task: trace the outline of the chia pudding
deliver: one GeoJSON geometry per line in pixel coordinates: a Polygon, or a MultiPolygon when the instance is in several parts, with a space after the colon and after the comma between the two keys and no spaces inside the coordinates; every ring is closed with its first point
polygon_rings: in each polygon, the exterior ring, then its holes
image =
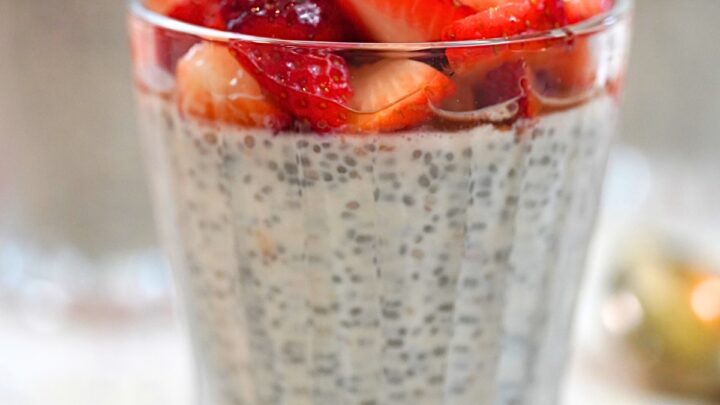
{"type": "Polygon", "coordinates": [[[160,217],[171,219],[165,233],[190,316],[198,347],[224,398],[217,403],[270,404],[478,404],[499,397],[499,403],[551,403],[568,343],[568,331],[588,238],[592,228],[615,104],[606,97],[574,110],[543,117],[526,137],[488,125],[453,133],[432,132],[369,136],[304,136],[208,125],[180,118],[174,103],[148,94],[140,98],[160,217]]]}
{"type": "MultiPolygon", "coordinates": [[[[263,44],[198,42],[198,38],[167,39],[144,21],[130,27],[142,39],[134,43],[139,109],[158,222],[184,305],[204,381],[203,391],[210,405],[399,405],[556,404],[570,337],[572,314],[597,207],[608,147],[614,132],[618,107],[615,91],[624,64],[624,37],[609,35],[566,47],[537,67],[537,54],[496,56],[450,49],[423,55],[400,55],[274,50],[268,54],[263,44]],[[553,91],[567,90],[547,73],[586,88],[582,98],[566,96],[564,102],[553,91]],[[586,51],[593,55],[591,81],[585,78],[586,51]],[[173,55],[157,58],[158,49],[170,41],[173,55]]],[[[453,19],[477,18],[462,7],[453,19]]],[[[376,26],[373,35],[383,39],[376,26]]]]}

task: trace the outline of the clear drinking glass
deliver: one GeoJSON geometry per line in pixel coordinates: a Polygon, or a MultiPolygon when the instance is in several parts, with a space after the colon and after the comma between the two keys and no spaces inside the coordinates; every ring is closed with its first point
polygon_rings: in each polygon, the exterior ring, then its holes
{"type": "MultiPolygon", "coordinates": [[[[625,70],[631,1],[621,0],[606,14],[571,27],[509,39],[447,43],[330,43],[267,39],[196,27],[153,13],[134,1],[130,21],[140,119],[159,225],[187,316],[201,372],[203,399],[207,404],[290,405],[385,404],[461,405],[492,404],[556,404],[570,342],[571,320],[597,207],[608,147],[617,125],[619,91],[625,70]],[[230,55],[229,49],[261,49],[282,64],[301,54],[344,57],[353,76],[367,67],[401,76],[409,68],[431,73],[434,81],[419,86],[420,101],[369,112],[357,106],[342,111],[351,117],[344,129],[327,132],[327,123],[281,127],[279,117],[256,119],[248,108],[257,89],[228,90],[247,75],[230,55]],[[427,114],[422,124],[379,134],[374,122],[385,110],[399,115],[427,114]],[[498,81],[517,80],[517,92],[496,100],[476,90],[477,82],[498,81]],[[205,96],[200,111],[188,104],[197,83],[217,91],[205,96]],[[471,61],[473,67],[463,71],[460,61],[471,61]],[[444,83],[443,94],[437,93],[437,81],[444,83]],[[224,59],[225,70],[211,64],[224,59]]],[[[263,88],[264,94],[282,99],[272,88],[263,88]]]]}

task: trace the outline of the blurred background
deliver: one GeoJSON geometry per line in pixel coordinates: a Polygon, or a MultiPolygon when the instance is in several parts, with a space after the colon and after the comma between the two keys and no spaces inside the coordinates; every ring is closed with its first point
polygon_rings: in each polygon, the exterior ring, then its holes
{"type": "MultiPolygon", "coordinates": [[[[76,0],[34,1],[0,0],[0,405],[71,404],[190,404],[192,393],[191,360],[185,334],[172,309],[172,291],[164,263],[156,245],[135,121],[125,25],[125,3],[76,0]]],[[[720,404],[720,186],[720,81],[719,76],[720,0],[638,0],[631,67],[628,78],[622,132],[610,162],[605,201],[578,316],[577,353],[572,363],[566,395],[568,404],[720,404]]]]}

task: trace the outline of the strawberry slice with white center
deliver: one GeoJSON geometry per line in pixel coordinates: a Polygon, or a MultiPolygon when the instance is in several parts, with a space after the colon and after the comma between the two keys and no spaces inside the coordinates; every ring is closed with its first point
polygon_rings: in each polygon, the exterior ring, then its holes
{"type": "Polygon", "coordinates": [[[338,0],[339,4],[345,11],[350,19],[363,29],[374,40],[380,42],[420,42],[435,41],[441,39],[443,30],[454,21],[464,18],[473,13],[471,8],[459,4],[454,0],[338,0]]]}
{"type": "Polygon", "coordinates": [[[354,69],[351,73],[351,83],[355,93],[348,106],[354,111],[350,116],[348,123],[348,132],[365,133],[390,132],[417,126],[425,122],[432,115],[431,103],[435,106],[454,93],[455,85],[449,78],[432,67],[421,62],[405,59],[387,59],[379,62],[354,69]]]}
{"type": "Polygon", "coordinates": [[[256,80],[248,74],[223,45],[206,42],[194,46],[178,63],[177,72],[178,105],[182,114],[213,122],[219,121],[241,126],[280,129],[288,125],[290,121],[289,117],[270,101],[265,95],[256,80]]]}

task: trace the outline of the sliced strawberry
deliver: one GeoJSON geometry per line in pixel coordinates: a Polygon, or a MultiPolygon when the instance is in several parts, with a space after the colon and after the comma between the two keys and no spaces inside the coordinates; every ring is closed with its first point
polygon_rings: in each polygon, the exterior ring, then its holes
{"type": "Polygon", "coordinates": [[[464,4],[478,11],[483,11],[493,7],[496,7],[504,3],[509,2],[513,0],[460,0],[460,3],[464,4]]]}
{"type": "MultiPolygon", "coordinates": [[[[566,20],[561,0],[512,0],[503,3],[499,6],[490,8],[454,23],[446,29],[443,35],[445,40],[460,40],[506,38],[530,32],[544,30],[564,25],[566,20]]],[[[453,48],[447,51],[447,56],[451,67],[458,73],[464,75],[474,75],[481,78],[489,71],[508,61],[517,60],[516,52],[525,50],[542,49],[548,45],[543,41],[534,41],[509,46],[453,48]]]]}
{"type": "Polygon", "coordinates": [[[518,111],[517,118],[532,118],[538,115],[542,108],[531,86],[532,82],[532,73],[528,65],[523,61],[505,63],[499,67],[488,72],[480,87],[476,93],[476,102],[478,107],[482,108],[496,105],[513,100],[517,100],[518,106],[518,111]]]}
{"type": "Polygon", "coordinates": [[[356,93],[348,105],[353,110],[348,123],[348,131],[360,133],[389,132],[416,126],[426,121],[431,114],[430,103],[439,104],[455,91],[455,85],[448,77],[426,64],[412,60],[393,60],[387,59],[373,64],[354,69],[351,76],[351,83],[356,93]]]}
{"type": "Polygon", "coordinates": [[[536,89],[541,95],[553,97],[568,97],[586,92],[594,85],[597,67],[593,52],[587,37],[577,37],[566,43],[558,43],[543,50],[527,52],[521,56],[529,64],[534,73],[536,89]]]}
{"type": "MultiPolygon", "coordinates": [[[[569,38],[549,41],[543,40],[529,41],[502,47],[449,49],[447,54],[451,67],[468,81],[481,80],[490,72],[504,65],[509,66],[522,62],[526,63],[538,88],[534,89],[541,95],[556,97],[569,97],[585,92],[593,83],[595,71],[591,50],[585,38],[569,38]]],[[[559,27],[567,23],[563,0],[509,0],[500,6],[492,8],[457,22],[447,29],[445,34],[447,39],[484,39],[508,37],[516,35],[559,27]]]]}
{"type": "Polygon", "coordinates": [[[564,0],[565,9],[567,15],[568,23],[573,24],[590,18],[608,11],[613,7],[613,0],[564,0]]]}
{"type": "MultiPolygon", "coordinates": [[[[224,29],[225,25],[219,12],[220,8],[219,0],[148,0],[145,5],[152,10],[178,20],[192,24],[217,29],[224,29]]],[[[200,40],[189,35],[158,27],[156,31],[156,45],[158,62],[167,72],[174,72],[178,60],[195,44],[200,40]]]]}
{"type": "Polygon", "coordinates": [[[468,7],[459,5],[453,0],[338,0],[340,5],[355,24],[360,27],[369,35],[371,39],[380,42],[422,42],[440,40],[444,29],[453,22],[472,14],[473,10],[468,7]]]}
{"type": "Polygon", "coordinates": [[[221,5],[219,0],[183,0],[174,5],[167,14],[169,17],[192,24],[220,30],[225,29],[225,23],[221,16],[220,9],[221,5]]]}
{"type": "Polygon", "coordinates": [[[240,41],[233,41],[230,45],[232,53],[235,57],[261,85],[269,95],[294,116],[308,122],[314,130],[324,132],[345,126],[349,115],[344,105],[351,99],[353,92],[349,82],[349,68],[344,59],[325,50],[310,50],[244,43],[240,41]]]}
{"type": "Polygon", "coordinates": [[[179,108],[182,114],[210,121],[220,121],[248,127],[263,127],[277,129],[285,127],[289,122],[289,117],[267,99],[259,85],[239,64],[229,52],[226,46],[205,42],[193,47],[180,61],[177,68],[177,88],[179,108]]]}
{"type": "Polygon", "coordinates": [[[443,37],[447,40],[460,40],[506,38],[528,32],[544,30],[562,26],[566,24],[562,0],[514,0],[485,10],[455,22],[444,30],[443,37]]]}
{"type": "Polygon", "coordinates": [[[346,31],[348,25],[335,5],[328,0],[223,0],[222,14],[229,30],[258,36],[296,40],[339,41],[347,39],[346,31]]]}

